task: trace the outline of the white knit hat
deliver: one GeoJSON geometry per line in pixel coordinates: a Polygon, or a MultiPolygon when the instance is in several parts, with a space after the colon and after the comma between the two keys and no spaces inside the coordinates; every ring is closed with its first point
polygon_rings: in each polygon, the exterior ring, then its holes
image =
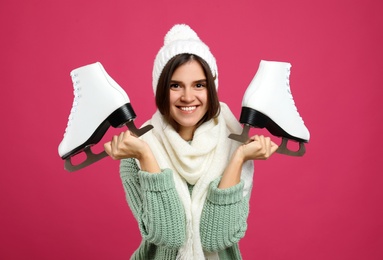
{"type": "Polygon", "coordinates": [[[216,61],[214,57],[210,51],[208,46],[202,42],[194,30],[191,29],[188,25],[184,24],[178,24],[174,25],[166,35],[164,39],[164,45],[159,51],[156,57],[154,62],[153,73],[153,86],[154,94],[156,94],[157,84],[162,71],[169,60],[179,54],[187,53],[196,55],[205,60],[209,66],[213,76],[215,77],[215,81],[216,89],[218,89],[218,73],[216,61]]]}

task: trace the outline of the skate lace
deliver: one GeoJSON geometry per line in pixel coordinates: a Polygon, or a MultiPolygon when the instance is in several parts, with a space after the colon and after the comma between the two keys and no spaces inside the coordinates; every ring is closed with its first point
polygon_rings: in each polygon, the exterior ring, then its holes
{"type": "Polygon", "coordinates": [[[68,130],[72,124],[72,122],[75,117],[75,113],[76,113],[79,102],[79,100],[81,97],[81,93],[80,80],[78,79],[78,75],[76,72],[72,72],[71,75],[73,86],[74,91],[73,89],[74,98],[72,106],[68,120],[66,129],[64,135],[65,136],[68,131],[68,130]]]}
{"type": "Polygon", "coordinates": [[[285,70],[287,70],[286,82],[287,90],[289,96],[291,100],[292,104],[294,107],[294,109],[296,113],[302,121],[303,123],[303,119],[300,115],[295,104],[291,90],[290,83],[290,78],[291,68],[289,67],[285,70]]]}

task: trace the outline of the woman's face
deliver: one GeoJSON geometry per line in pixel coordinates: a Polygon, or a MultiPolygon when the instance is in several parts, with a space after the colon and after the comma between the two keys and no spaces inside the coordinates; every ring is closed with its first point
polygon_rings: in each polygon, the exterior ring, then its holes
{"type": "Polygon", "coordinates": [[[178,130],[179,133],[183,139],[188,140],[192,139],[194,131],[198,122],[201,120],[207,111],[208,107],[208,95],[206,83],[206,77],[202,67],[199,62],[195,60],[191,60],[177,68],[172,75],[170,83],[170,114],[174,121],[179,125],[178,130]]]}

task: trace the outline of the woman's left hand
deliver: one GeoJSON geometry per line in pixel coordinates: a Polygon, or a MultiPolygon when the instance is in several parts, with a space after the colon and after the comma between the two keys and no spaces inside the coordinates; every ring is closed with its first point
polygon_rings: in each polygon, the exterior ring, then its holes
{"type": "Polygon", "coordinates": [[[278,145],[277,145],[272,141],[271,141],[270,137],[266,137],[262,135],[253,135],[248,141],[238,148],[238,151],[241,155],[244,161],[251,160],[263,160],[267,159],[278,149],[278,145]]]}
{"type": "Polygon", "coordinates": [[[233,155],[227,167],[224,172],[218,187],[221,189],[231,187],[239,183],[241,175],[243,163],[249,160],[263,160],[267,159],[276,151],[278,147],[269,137],[265,137],[262,135],[254,135],[245,143],[238,147],[236,151],[233,155]]]}

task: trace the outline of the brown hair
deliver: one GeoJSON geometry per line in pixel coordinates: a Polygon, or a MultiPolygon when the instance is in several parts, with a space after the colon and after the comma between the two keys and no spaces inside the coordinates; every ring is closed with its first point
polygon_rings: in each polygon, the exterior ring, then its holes
{"type": "Polygon", "coordinates": [[[192,60],[199,62],[203,69],[204,73],[206,77],[206,84],[208,95],[208,108],[206,113],[202,119],[198,122],[197,127],[203,123],[208,121],[218,116],[220,112],[220,106],[216,89],[215,82],[214,83],[215,78],[212,73],[206,61],[199,57],[193,54],[179,54],[171,59],[166,65],[160,75],[157,87],[156,94],[156,105],[158,109],[168,123],[172,125],[177,131],[178,125],[172,118],[170,114],[170,105],[169,101],[170,91],[170,82],[173,74],[176,69],[182,65],[192,60]]]}

